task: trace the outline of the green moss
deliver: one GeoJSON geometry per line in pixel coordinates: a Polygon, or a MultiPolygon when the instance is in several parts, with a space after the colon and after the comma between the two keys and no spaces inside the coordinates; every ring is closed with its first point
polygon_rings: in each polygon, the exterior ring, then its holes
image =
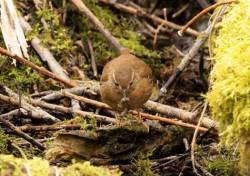
{"type": "Polygon", "coordinates": [[[61,170],[64,176],[73,176],[71,175],[78,176],[120,176],[121,174],[121,172],[117,170],[110,171],[109,169],[102,167],[97,167],[90,164],[90,162],[85,162],[83,163],[76,163],[61,170]]]}
{"type": "MultiPolygon", "coordinates": [[[[240,141],[240,146],[244,145],[248,142],[250,142],[250,79],[250,64],[249,60],[250,56],[250,15],[250,0],[241,0],[240,3],[232,5],[228,10],[228,13],[224,16],[222,22],[219,24],[219,28],[217,34],[214,38],[214,56],[212,59],[216,62],[211,73],[212,87],[211,91],[208,93],[207,98],[212,109],[212,114],[215,119],[219,121],[219,127],[221,134],[222,143],[223,143],[229,146],[236,141],[240,141]]],[[[248,166],[240,166],[243,168],[250,167],[249,163],[248,166]]],[[[246,152],[247,156],[246,157],[250,158],[250,154],[246,152]]],[[[244,150],[242,150],[241,156],[244,156],[244,150]]]]}
{"type": "Polygon", "coordinates": [[[221,155],[217,155],[216,157],[210,158],[205,163],[207,167],[207,170],[211,173],[222,176],[233,176],[237,173],[237,169],[235,165],[236,163],[236,161],[229,158],[224,157],[221,155]]]}
{"type": "Polygon", "coordinates": [[[121,173],[118,169],[110,171],[109,169],[101,167],[92,166],[89,162],[79,163],[74,163],[71,165],[67,167],[63,168],[52,168],[47,160],[44,160],[40,158],[34,157],[33,159],[27,160],[19,158],[15,158],[14,156],[10,155],[0,155],[0,175],[6,175],[19,176],[30,175],[26,173],[29,173],[33,175],[31,176],[47,176],[52,174],[56,170],[61,174],[59,175],[71,176],[73,175],[76,176],[119,176],[122,174],[121,173]]]}
{"type": "Polygon", "coordinates": [[[47,8],[45,8],[40,10],[36,11],[36,15],[35,18],[36,20],[32,30],[28,35],[29,40],[33,38],[34,36],[38,37],[42,39],[42,44],[47,47],[52,51],[55,56],[62,56],[63,54],[67,54],[68,52],[72,52],[76,49],[71,38],[69,31],[69,29],[60,24],[60,17],[53,9],[47,8]],[[40,21],[41,21],[42,18],[47,23],[47,27],[43,26],[40,21]]]}
{"type": "Polygon", "coordinates": [[[151,170],[152,163],[151,162],[149,159],[141,159],[137,160],[135,164],[137,169],[136,172],[133,173],[132,176],[157,176],[157,174],[153,173],[151,170]]]}
{"type": "Polygon", "coordinates": [[[1,162],[0,169],[0,175],[7,175],[18,176],[27,175],[27,172],[31,172],[33,176],[45,176],[49,174],[49,165],[48,161],[40,159],[35,157],[31,160],[26,160],[13,157],[15,156],[9,155],[0,155],[0,164],[1,162]]]}
{"type": "Polygon", "coordinates": [[[97,125],[96,117],[95,119],[94,117],[92,118],[93,117],[88,118],[84,118],[80,116],[77,116],[72,119],[62,122],[59,123],[64,124],[79,124],[81,125],[81,129],[91,130],[92,129],[96,127],[97,125]]]}
{"type": "Polygon", "coordinates": [[[5,133],[0,127],[0,153],[7,153],[7,143],[10,139],[10,137],[6,134],[5,133]]]}
{"type": "MultiPolygon", "coordinates": [[[[105,26],[118,40],[122,45],[128,48],[135,54],[140,57],[143,57],[147,63],[149,63],[152,67],[157,68],[162,66],[160,63],[160,54],[147,48],[140,43],[145,39],[136,32],[136,25],[132,18],[126,18],[115,14],[109,9],[105,6],[101,6],[97,2],[99,1],[93,0],[84,1],[90,10],[96,15],[98,19],[100,19],[105,26]]],[[[113,49],[107,41],[99,31],[93,30],[93,26],[88,19],[84,17],[85,18],[81,18],[82,23],[82,36],[83,42],[87,45],[86,41],[89,39],[92,41],[93,47],[95,51],[95,56],[97,60],[101,62],[105,62],[109,59],[113,58],[118,55],[116,54],[113,49]]]]}
{"type": "MultiPolygon", "coordinates": [[[[12,64],[12,59],[1,56],[0,57],[0,82],[11,88],[15,90],[18,90],[22,92],[28,92],[28,89],[33,87],[35,84],[39,84],[43,79],[37,72],[28,67],[17,64],[18,65],[17,67],[12,64]]],[[[32,62],[37,64],[40,65],[39,59],[32,57],[30,59],[32,62]]]]}

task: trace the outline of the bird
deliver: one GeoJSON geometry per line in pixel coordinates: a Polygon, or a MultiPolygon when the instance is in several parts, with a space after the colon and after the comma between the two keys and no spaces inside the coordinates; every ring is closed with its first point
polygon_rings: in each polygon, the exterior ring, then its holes
{"type": "Polygon", "coordinates": [[[138,110],[150,97],[152,92],[153,86],[152,71],[150,67],[142,60],[131,54],[130,54],[128,50],[123,51],[119,57],[115,58],[110,61],[104,66],[100,81],[100,92],[102,101],[110,106],[114,110],[121,113],[121,117],[127,114],[129,110],[138,110]]]}

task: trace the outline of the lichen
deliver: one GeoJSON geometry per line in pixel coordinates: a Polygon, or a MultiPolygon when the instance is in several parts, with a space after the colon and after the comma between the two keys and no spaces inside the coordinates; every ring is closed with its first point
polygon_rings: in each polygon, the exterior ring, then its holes
{"type": "MultiPolygon", "coordinates": [[[[218,31],[214,37],[214,56],[212,59],[215,63],[211,74],[212,90],[207,94],[207,98],[212,109],[212,116],[219,121],[219,127],[221,135],[222,143],[229,146],[237,141],[240,142],[240,148],[244,148],[245,145],[250,142],[250,95],[249,97],[250,89],[250,66],[249,62],[250,54],[250,12],[250,0],[241,0],[240,3],[234,4],[228,9],[228,13],[224,16],[222,21],[218,26],[218,31]]],[[[241,150],[241,163],[246,163],[242,161],[250,156],[248,151],[244,155],[244,150],[241,150]]],[[[248,168],[248,173],[250,173],[249,163],[248,166],[241,165],[241,168],[248,168]]],[[[246,169],[242,169],[242,173],[246,171],[246,169]]]]}

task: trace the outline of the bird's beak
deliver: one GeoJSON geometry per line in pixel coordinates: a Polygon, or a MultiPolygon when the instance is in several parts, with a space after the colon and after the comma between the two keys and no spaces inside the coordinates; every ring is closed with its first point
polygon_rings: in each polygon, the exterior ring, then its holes
{"type": "Polygon", "coordinates": [[[121,102],[124,102],[122,103],[127,102],[129,101],[129,97],[127,97],[126,90],[125,88],[123,91],[123,99],[122,97],[121,102]]]}

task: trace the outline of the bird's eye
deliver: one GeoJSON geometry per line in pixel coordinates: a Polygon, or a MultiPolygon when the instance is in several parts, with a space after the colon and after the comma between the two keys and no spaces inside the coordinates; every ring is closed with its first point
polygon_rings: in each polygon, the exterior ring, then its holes
{"type": "Polygon", "coordinates": [[[114,82],[115,86],[119,87],[118,86],[120,85],[116,82],[114,82]]]}
{"type": "Polygon", "coordinates": [[[129,84],[129,86],[132,86],[133,82],[132,80],[129,84]]]}

